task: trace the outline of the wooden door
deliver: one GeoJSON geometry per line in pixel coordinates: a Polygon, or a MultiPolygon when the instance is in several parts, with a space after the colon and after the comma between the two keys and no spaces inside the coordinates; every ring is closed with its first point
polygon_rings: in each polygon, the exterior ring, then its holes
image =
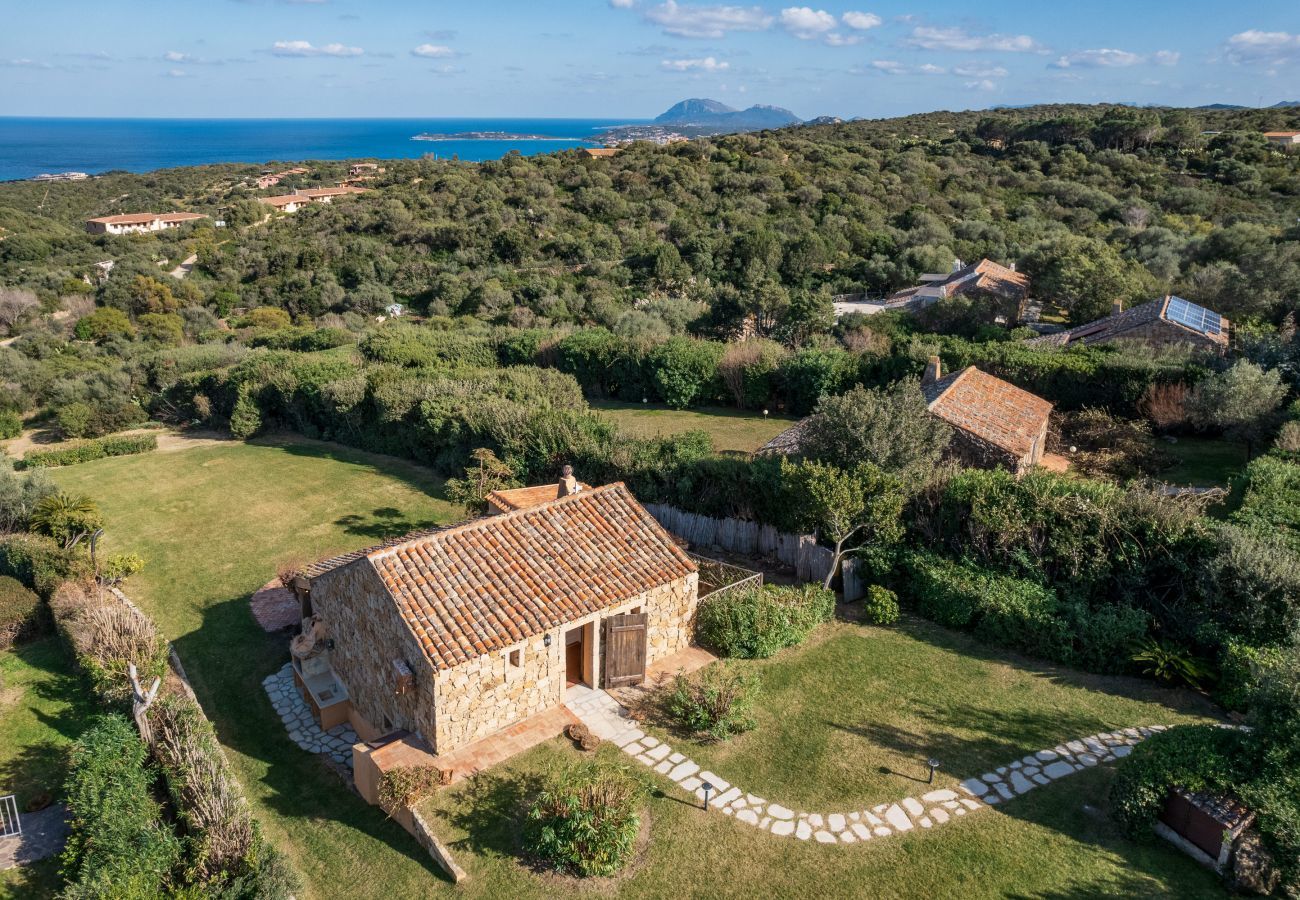
{"type": "Polygon", "coordinates": [[[582,639],[566,644],[566,680],[569,685],[575,685],[583,682],[583,662],[585,643],[582,639]]]}
{"type": "Polygon", "coordinates": [[[605,670],[604,687],[608,688],[641,683],[645,678],[647,647],[647,613],[637,613],[614,616],[604,619],[604,644],[605,670]]]}

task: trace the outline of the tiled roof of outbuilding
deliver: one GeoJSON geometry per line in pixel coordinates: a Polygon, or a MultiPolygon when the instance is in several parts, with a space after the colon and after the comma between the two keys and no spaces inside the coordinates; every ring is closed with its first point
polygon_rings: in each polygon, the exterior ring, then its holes
{"type": "Polygon", "coordinates": [[[921,387],[931,413],[955,427],[1021,458],[1032,451],[1035,439],[1040,435],[1052,408],[1050,402],[970,366],[921,387]]]}
{"type": "Polygon", "coordinates": [[[359,554],[353,563],[364,557],[381,579],[411,631],[436,669],[444,670],[632,598],[695,572],[697,567],[620,482],[501,515],[486,517],[359,554]]]}

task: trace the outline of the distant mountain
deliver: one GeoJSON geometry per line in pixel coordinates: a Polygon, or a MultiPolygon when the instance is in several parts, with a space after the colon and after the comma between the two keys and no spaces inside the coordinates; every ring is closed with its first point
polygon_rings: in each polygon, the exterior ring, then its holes
{"type": "Polygon", "coordinates": [[[1211,110],[1239,110],[1248,108],[1240,105],[1219,103],[1208,104],[1197,107],[1198,109],[1211,110]]]}
{"type": "Polygon", "coordinates": [[[831,125],[840,124],[844,121],[841,117],[827,115],[813,118],[802,123],[810,126],[817,125],[831,125]]]}
{"type": "Polygon", "coordinates": [[[716,100],[695,98],[679,102],[653,121],[658,125],[705,127],[736,131],[777,128],[801,123],[800,119],[789,110],[769,105],[756,105],[744,110],[737,110],[716,100]]]}
{"type": "Polygon", "coordinates": [[[1300,100],[1293,100],[1291,101],[1282,101],[1275,104],[1269,108],[1285,108],[1300,107],[1300,100]]]}

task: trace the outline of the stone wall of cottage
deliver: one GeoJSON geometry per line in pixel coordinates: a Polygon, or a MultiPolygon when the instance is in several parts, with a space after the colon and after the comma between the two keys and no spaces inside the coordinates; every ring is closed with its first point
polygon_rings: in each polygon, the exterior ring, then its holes
{"type": "Polygon", "coordinates": [[[1226,346],[1210,338],[1177,326],[1163,320],[1155,319],[1125,330],[1111,339],[1108,343],[1135,342],[1147,347],[1186,346],[1221,354],[1226,346]]]}
{"type": "Polygon", "coordinates": [[[348,690],[353,709],[382,734],[385,730],[385,719],[392,728],[418,732],[428,742],[435,733],[436,698],[432,667],[403,621],[394,602],[367,559],[362,559],[312,579],[310,588],[313,612],[324,622],[335,645],[330,661],[335,674],[348,690]],[[395,694],[396,674],[393,664],[396,659],[404,660],[414,674],[414,689],[403,695],[395,694]]]}
{"type": "MultiPolygon", "coordinates": [[[[698,575],[692,574],[644,593],[616,607],[566,623],[550,631],[551,647],[545,647],[543,633],[502,650],[491,653],[438,674],[436,690],[437,701],[435,751],[442,755],[561,703],[565,686],[565,633],[593,622],[596,657],[600,661],[601,620],[639,608],[647,614],[647,664],[686,648],[691,640],[698,597],[698,575]],[[520,664],[515,667],[510,658],[513,651],[520,651],[520,664]]],[[[603,660],[597,674],[603,672],[603,660]]]]}

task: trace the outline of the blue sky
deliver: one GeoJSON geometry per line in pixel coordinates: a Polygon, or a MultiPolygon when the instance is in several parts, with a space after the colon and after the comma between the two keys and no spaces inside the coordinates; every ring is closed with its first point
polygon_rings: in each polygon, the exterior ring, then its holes
{"type": "Polygon", "coordinates": [[[127,3],[10,0],[0,36],[0,115],[337,117],[348,116],[499,116],[650,117],[685,97],[712,97],[739,107],[762,102],[788,107],[798,115],[883,116],[910,112],[1052,101],[1270,104],[1300,98],[1300,4],[1295,0],[1250,0],[1241,4],[1197,0],[1094,0],[1088,3],[988,2],[982,4],[854,2],[800,5],[688,2],[684,0],[424,0],[131,0],[127,3]]]}

